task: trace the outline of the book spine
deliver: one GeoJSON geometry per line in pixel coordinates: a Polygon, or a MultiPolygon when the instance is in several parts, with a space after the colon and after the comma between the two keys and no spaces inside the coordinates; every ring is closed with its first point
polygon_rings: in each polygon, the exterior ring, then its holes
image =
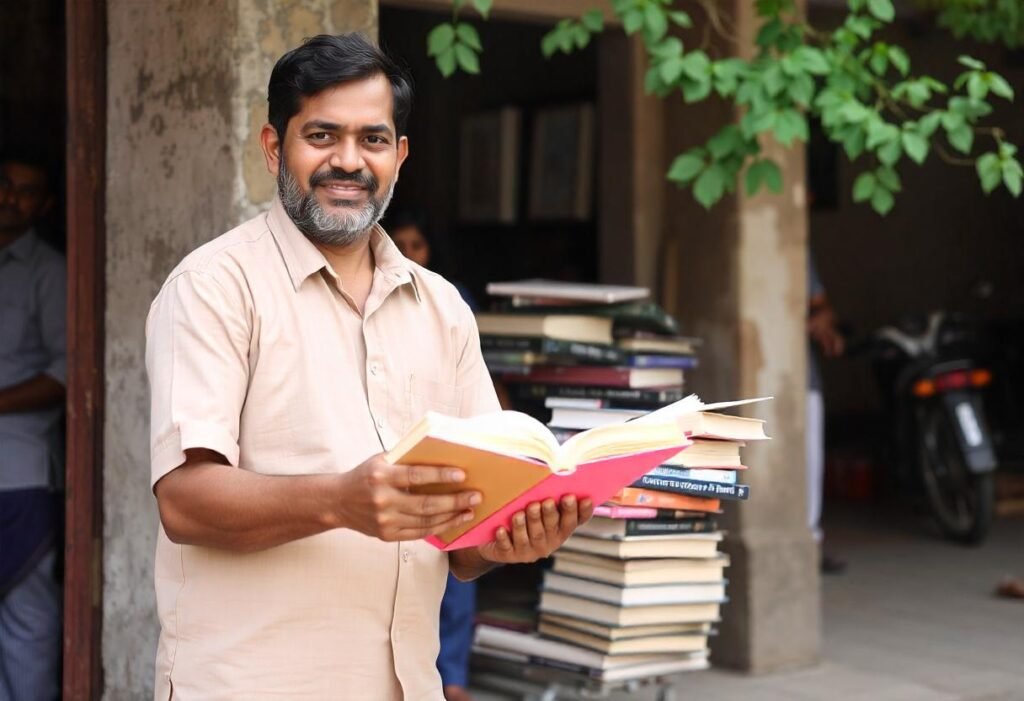
{"type": "Polygon", "coordinates": [[[645,507],[624,507],[609,505],[601,505],[594,508],[594,515],[607,518],[620,519],[653,519],[659,517],[659,510],[645,507]]]}
{"type": "Polygon", "coordinates": [[[712,532],[718,529],[716,519],[698,518],[684,519],[659,520],[651,519],[628,519],[625,523],[625,536],[660,535],[697,533],[712,532]]]}
{"type": "Polygon", "coordinates": [[[532,337],[480,335],[481,349],[485,352],[529,352],[549,358],[560,358],[604,364],[617,364],[623,361],[623,352],[614,346],[532,337]]]}
{"type": "Polygon", "coordinates": [[[680,355],[634,354],[627,354],[623,361],[623,365],[634,368],[677,368],[685,370],[690,370],[695,369],[698,365],[697,357],[680,355]]]}
{"type": "Polygon", "coordinates": [[[603,676],[603,670],[578,664],[544,657],[531,654],[528,658],[528,664],[547,668],[561,670],[575,674],[586,675],[588,678],[600,680],[603,676]]]}
{"type": "Polygon", "coordinates": [[[706,482],[714,482],[724,484],[736,484],[738,480],[736,471],[724,469],[681,468],[669,466],[659,466],[647,474],[651,476],[706,482]]]}
{"type": "Polygon", "coordinates": [[[650,390],[585,386],[522,383],[518,385],[518,396],[525,398],[543,398],[549,396],[576,398],[592,398],[608,400],[615,405],[635,407],[658,407],[683,399],[683,389],[650,390]]]}
{"type": "Polygon", "coordinates": [[[632,487],[685,495],[718,499],[739,500],[746,500],[749,495],[749,486],[740,484],[722,484],[714,482],[705,482],[694,480],[645,475],[633,483],[632,487]]]}

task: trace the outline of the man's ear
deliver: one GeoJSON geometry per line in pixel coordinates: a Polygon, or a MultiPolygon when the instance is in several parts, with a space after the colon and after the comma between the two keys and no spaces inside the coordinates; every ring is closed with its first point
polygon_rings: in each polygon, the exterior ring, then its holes
{"type": "Polygon", "coordinates": [[[265,158],[268,171],[276,178],[278,176],[281,159],[281,151],[283,146],[276,130],[270,123],[263,125],[260,136],[260,142],[265,158]]]}
{"type": "Polygon", "coordinates": [[[398,149],[398,157],[396,167],[395,179],[397,180],[402,165],[408,156],[409,152],[409,143],[407,135],[399,138],[397,147],[398,149]]]}

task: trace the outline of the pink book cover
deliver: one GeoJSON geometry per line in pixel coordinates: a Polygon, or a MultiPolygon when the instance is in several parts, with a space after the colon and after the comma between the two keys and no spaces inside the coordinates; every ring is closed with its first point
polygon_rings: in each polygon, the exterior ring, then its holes
{"type": "Polygon", "coordinates": [[[436,536],[426,537],[427,542],[442,550],[446,551],[479,546],[493,541],[498,527],[503,525],[511,531],[511,517],[516,513],[525,509],[528,504],[551,498],[558,500],[564,495],[575,494],[579,499],[588,498],[599,505],[612,496],[621,488],[631,483],[686,447],[688,443],[679,446],[604,459],[582,464],[571,474],[552,474],[457,538],[447,544],[436,536]]]}

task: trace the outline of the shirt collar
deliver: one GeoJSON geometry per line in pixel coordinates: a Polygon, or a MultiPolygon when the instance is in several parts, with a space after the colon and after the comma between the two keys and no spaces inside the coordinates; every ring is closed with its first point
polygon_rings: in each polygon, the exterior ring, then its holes
{"type": "Polygon", "coordinates": [[[24,260],[28,259],[35,247],[37,239],[34,229],[29,229],[0,251],[0,255],[4,258],[12,258],[20,260],[24,260]]]}
{"type": "MultiPolygon", "coordinates": [[[[331,270],[322,252],[297,228],[284,209],[279,197],[275,196],[268,215],[269,227],[279,246],[294,287],[297,292],[308,277],[324,269],[331,270]]],[[[411,264],[401,253],[382,227],[376,224],[370,235],[370,244],[376,266],[394,285],[411,284],[417,301],[422,301],[411,264]]]]}

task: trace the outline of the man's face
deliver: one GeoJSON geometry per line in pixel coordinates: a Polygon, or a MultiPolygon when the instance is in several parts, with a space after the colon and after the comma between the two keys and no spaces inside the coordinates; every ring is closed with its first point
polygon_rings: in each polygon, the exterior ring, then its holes
{"type": "Polygon", "coordinates": [[[45,173],[33,166],[14,162],[0,163],[0,233],[9,234],[20,234],[27,230],[43,216],[52,204],[52,200],[45,173]]]}
{"type": "Polygon", "coordinates": [[[392,88],[383,74],[367,79],[343,84],[305,98],[300,111],[289,120],[283,144],[271,126],[264,127],[263,144],[270,171],[277,176],[279,192],[287,213],[305,234],[319,243],[335,246],[345,246],[359,240],[383,215],[390,200],[400,167],[408,152],[407,138],[397,137],[392,114],[392,88]]]}
{"type": "Polygon", "coordinates": [[[390,232],[395,244],[404,256],[423,267],[428,267],[430,256],[430,246],[418,227],[413,225],[406,225],[390,232]]]}

